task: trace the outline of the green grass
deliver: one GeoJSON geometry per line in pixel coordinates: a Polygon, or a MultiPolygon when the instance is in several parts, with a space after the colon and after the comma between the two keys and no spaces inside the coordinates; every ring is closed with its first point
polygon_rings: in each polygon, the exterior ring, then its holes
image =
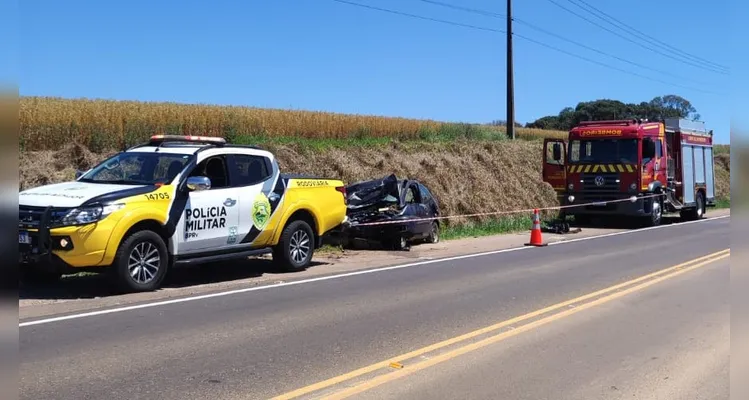
{"type": "Polygon", "coordinates": [[[441,239],[449,241],[450,240],[488,236],[526,231],[530,231],[532,224],[531,219],[529,215],[518,215],[484,221],[469,223],[462,225],[445,227],[442,232],[441,239]]]}
{"type": "Polygon", "coordinates": [[[721,209],[730,209],[731,205],[730,199],[717,199],[716,202],[716,207],[714,208],[721,209]]]}

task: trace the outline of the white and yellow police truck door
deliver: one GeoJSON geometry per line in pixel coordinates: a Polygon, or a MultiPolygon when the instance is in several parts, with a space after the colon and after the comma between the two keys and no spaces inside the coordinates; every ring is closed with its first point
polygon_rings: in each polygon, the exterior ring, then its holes
{"type": "MultiPolygon", "coordinates": [[[[272,219],[282,199],[285,187],[280,177],[277,165],[268,158],[261,155],[241,154],[231,155],[230,163],[233,167],[233,178],[241,186],[239,196],[240,214],[239,218],[240,234],[236,242],[244,246],[257,247],[263,247],[269,239],[270,234],[278,227],[273,225],[272,219]]],[[[276,224],[279,218],[275,218],[276,224]]]]}
{"type": "Polygon", "coordinates": [[[177,230],[179,254],[183,255],[196,252],[204,252],[223,249],[233,244],[238,233],[239,213],[238,201],[239,197],[239,188],[216,188],[214,189],[189,193],[187,203],[180,223],[181,229],[177,230]]]}

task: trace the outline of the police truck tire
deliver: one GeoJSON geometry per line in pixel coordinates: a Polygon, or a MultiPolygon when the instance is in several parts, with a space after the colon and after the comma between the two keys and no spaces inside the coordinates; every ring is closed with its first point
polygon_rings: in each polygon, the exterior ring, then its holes
{"type": "Polygon", "coordinates": [[[169,256],[166,245],[162,237],[153,231],[143,230],[131,234],[121,243],[115,256],[113,272],[118,286],[122,289],[129,292],[139,292],[152,291],[158,289],[166,276],[169,263],[169,256]]]}
{"type": "Polygon", "coordinates": [[[283,270],[287,272],[293,272],[305,269],[311,261],[315,246],[315,239],[312,229],[308,223],[302,220],[297,220],[292,222],[284,228],[277,246],[273,250],[273,258],[275,263],[283,270]]]}

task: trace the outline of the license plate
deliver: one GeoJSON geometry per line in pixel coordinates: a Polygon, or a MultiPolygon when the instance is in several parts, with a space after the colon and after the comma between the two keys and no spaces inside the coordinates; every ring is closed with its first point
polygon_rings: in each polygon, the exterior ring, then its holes
{"type": "Polygon", "coordinates": [[[31,244],[31,238],[28,233],[29,232],[19,232],[19,244],[31,244]]]}

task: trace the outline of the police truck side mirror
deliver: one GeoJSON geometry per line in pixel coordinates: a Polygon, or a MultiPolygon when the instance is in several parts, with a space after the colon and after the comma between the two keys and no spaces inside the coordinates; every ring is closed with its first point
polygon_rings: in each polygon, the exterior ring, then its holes
{"type": "Polygon", "coordinates": [[[211,182],[209,178],[204,176],[192,176],[188,178],[186,184],[187,189],[191,191],[196,191],[209,190],[211,187],[211,182]]]}
{"type": "Polygon", "coordinates": [[[553,148],[553,157],[554,161],[561,161],[562,157],[561,150],[561,145],[558,143],[554,143],[553,148]]]}

